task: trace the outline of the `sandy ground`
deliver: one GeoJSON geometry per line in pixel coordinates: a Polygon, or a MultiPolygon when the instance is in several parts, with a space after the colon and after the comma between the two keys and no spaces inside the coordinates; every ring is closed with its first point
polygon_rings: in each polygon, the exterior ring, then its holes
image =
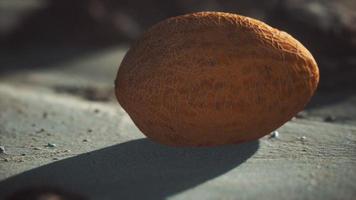
{"type": "Polygon", "coordinates": [[[104,51],[88,53],[76,59],[63,60],[54,64],[41,63],[37,68],[10,71],[0,79],[0,146],[4,146],[5,152],[0,154],[0,199],[23,188],[30,186],[51,186],[83,195],[91,199],[276,199],[353,199],[356,195],[356,95],[353,91],[320,92],[313,99],[303,114],[278,129],[279,138],[266,136],[257,141],[244,144],[213,148],[171,148],[154,143],[144,137],[116,102],[113,95],[113,83],[117,68],[127,48],[115,47],[104,51]]]}

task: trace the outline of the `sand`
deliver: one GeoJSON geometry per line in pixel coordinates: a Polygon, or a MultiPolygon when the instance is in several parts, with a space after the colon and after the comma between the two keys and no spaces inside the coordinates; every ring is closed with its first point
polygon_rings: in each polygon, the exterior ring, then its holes
{"type": "Polygon", "coordinates": [[[84,55],[76,59],[62,60],[50,65],[43,63],[40,67],[11,71],[0,77],[0,146],[4,146],[5,152],[0,154],[0,199],[19,190],[31,186],[52,186],[62,191],[73,192],[91,199],[262,199],[354,199],[356,194],[356,94],[351,91],[319,92],[306,109],[306,114],[287,123],[278,130],[278,137],[266,136],[257,141],[243,144],[212,148],[173,148],[157,144],[144,137],[128,116],[116,102],[112,93],[117,67],[125,52],[126,47],[117,47],[84,55]]]}

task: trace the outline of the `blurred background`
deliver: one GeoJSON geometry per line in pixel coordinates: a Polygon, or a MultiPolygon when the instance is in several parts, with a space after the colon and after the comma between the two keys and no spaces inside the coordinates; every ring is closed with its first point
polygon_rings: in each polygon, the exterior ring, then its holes
{"type": "MultiPolygon", "coordinates": [[[[167,197],[196,186],[225,172],[221,166],[230,166],[229,158],[239,158],[240,150],[230,151],[231,156],[224,157],[216,154],[220,164],[211,163],[211,156],[200,156],[204,160],[194,159],[194,154],[184,154],[183,163],[181,155],[152,144],[147,141],[134,140],[143,136],[118,105],[114,95],[114,81],[118,67],[130,44],[141,35],[143,31],[158,22],[169,17],[200,11],[224,11],[256,18],[276,28],[286,31],[303,43],[313,54],[320,68],[320,83],[316,94],[306,108],[296,116],[298,123],[289,123],[281,129],[281,139],[275,140],[271,137],[264,138],[253,144],[249,154],[259,149],[253,164],[242,165],[231,177],[220,191],[227,195],[234,191],[245,196],[263,195],[267,197],[289,197],[293,199],[347,199],[355,196],[354,165],[355,151],[356,97],[356,0],[350,0],[145,0],[0,0],[0,200],[5,191],[14,195],[8,199],[21,199],[25,196],[34,199],[84,199],[56,188],[25,188],[40,183],[57,184],[93,195],[104,194],[108,196],[120,194],[120,186],[128,187],[128,191],[139,196],[147,193],[136,192],[138,187],[148,190],[162,187],[159,192],[152,190],[149,197],[167,197]],[[140,179],[139,183],[127,181],[140,179]],[[25,190],[15,191],[24,186],[25,190]],[[125,185],[119,182],[124,179],[125,185]],[[173,176],[174,184],[170,181],[173,176]]],[[[210,187],[201,194],[209,195],[210,187]]]]}
{"type": "MultiPolygon", "coordinates": [[[[20,70],[29,70],[47,67],[57,67],[64,66],[55,64],[74,60],[118,46],[127,49],[132,41],[139,37],[145,29],[166,18],[187,13],[199,11],[222,11],[236,13],[259,19],[272,26],[288,32],[303,43],[314,55],[320,67],[321,77],[318,93],[310,105],[312,107],[318,105],[326,105],[344,100],[355,93],[356,67],[356,2],[352,0],[239,0],[232,1],[222,0],[197,0],[193,2],[186,0],[173,0],[169,1],[161,0],[148,1],[132,0],[40,0],[0,0],[0,73],[4,75],[20,70]]],[[[122,59],[118,57],[117,62],[112,64],[118,65],[122,59]]]]}

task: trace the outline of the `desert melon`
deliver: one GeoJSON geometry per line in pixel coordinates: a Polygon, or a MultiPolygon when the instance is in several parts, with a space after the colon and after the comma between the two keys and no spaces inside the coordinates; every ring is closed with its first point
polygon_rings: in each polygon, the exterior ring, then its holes
{"type": "Polygon", "coordinates": [[[319,79],[319,73],[317,65],[311,53],[299,42],[288,34],[271,27],[260,21],[251,18],[229,13],[215,12],[200,12],[167,19],[151,27],[128,51],[119,68],[116,81],[116,95],[120,104],[129,115],[140,130],[148,137],[160,143],[176,146],[212,146],[237,143],[258,139],[276,129],[288,121],[298,112],[304,108],[316,89],[319,79]]]}

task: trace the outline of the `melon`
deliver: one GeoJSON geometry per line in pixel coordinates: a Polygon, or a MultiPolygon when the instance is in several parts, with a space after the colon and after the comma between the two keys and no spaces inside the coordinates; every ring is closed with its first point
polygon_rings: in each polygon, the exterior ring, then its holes
{"type": "Polygon", "coordinates": [[[235,14],[218,12],[199,12],[166,19],[147,30],[132,46],[126,54],[119,68],[115,83],[117,100],[143,134],[159,143],[174,146],[214,146],[228,144],[235,144],[258,139],[283,125],[304,108],[316,90],[319,79],[319,71],[316,62],[311,54],[303,45],[290,35],[255,19],[235,14]]]}

